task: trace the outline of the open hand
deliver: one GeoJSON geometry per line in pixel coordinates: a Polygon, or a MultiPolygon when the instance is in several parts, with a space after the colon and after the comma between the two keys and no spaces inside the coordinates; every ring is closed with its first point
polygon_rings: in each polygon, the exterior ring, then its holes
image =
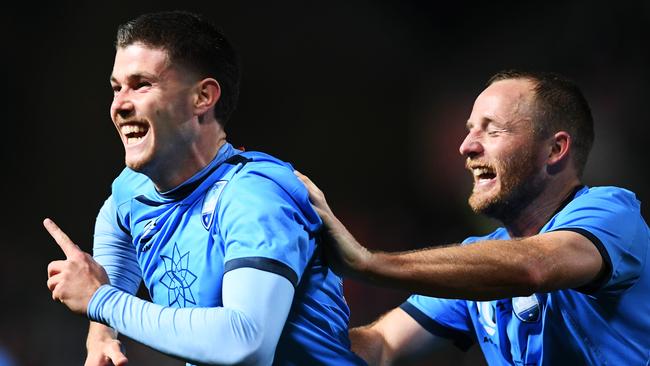
{"type": "Polygon", "coordinates": [[[357,277],[364,271],[372,256],[371,252],[357,242],[353,236],[334,214],[327,203],[323,192],[306,176],[297,171],[293,171],[296,175],[303,183],[306,187],[309,193],[309,197],[315,210],[321,218],[324,224],[323,237],[325,244],[325,251],[328,263],[337,274],[346,276],[357,277]]]}
{"type": "Polygon", "coordinates": [[[84,252],[50,219],[45,219],[43,224],[47,230],[65,254],[66,259],[51,262],[48,266],[48,278],[47,285],[52,294],[53,300],[61,302],[74,312],[79,314],[86,315],[89,301],[96,290],[103,284],[109,283],[108,277],[103,267],[99,264],[88,254],[84,252]]]}

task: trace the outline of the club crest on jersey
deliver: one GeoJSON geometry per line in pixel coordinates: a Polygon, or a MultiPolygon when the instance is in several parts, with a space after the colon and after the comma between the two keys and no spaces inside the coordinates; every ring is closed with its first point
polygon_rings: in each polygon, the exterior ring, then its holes
{"type": "Polygon", "coordinates": [[[205,229],[208,230],[212,224],[215,208],[222,191],[228,181],[217,181],[209,190],[204,197],[201,212],[201,217],[202,223],[205,229]]]}
{"type": "Polygon", "coordinates": [[[513,312],[518,319],[526,323],[537,322],[540,318],[541,313],[539,300],[535,294],[527,297],[518,297],[512,298],[512,302],[513,312]]]}

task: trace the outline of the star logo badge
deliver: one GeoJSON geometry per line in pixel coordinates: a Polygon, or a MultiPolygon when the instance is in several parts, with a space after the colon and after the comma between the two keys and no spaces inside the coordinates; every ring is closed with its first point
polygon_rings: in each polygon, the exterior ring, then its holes
{"type": "Polygon", "coordinates": [[[172,257],[161,255],[165,268],[165,272],[160,281],[168,290],[168,296],[169,306],[185,307],[188,303],[196,306],[196,301],[190,288],[197,278],[188,268],[189,264],[189,251],[181,255],[176,242],[173,249],[172,257]]]}

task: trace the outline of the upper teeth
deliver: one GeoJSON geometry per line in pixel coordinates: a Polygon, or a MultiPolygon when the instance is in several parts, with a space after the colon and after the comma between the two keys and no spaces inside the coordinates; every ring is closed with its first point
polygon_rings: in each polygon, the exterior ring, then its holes
{"type": "Polygon", "coordinates": [[[137,125],[125,125],[121,127],[122,135],[126,135],[134,133],[143,133],[147,130],[145,126],[137,125]]]}
{"type": "Polygon", "coordinates": [[[484,167],[479,167],[481,168],[474,168],[472,169],[473,173],[475,176],[479,176],[482,174],[486,174],[490,173],[490,171],[489,169],[484,167]]]}

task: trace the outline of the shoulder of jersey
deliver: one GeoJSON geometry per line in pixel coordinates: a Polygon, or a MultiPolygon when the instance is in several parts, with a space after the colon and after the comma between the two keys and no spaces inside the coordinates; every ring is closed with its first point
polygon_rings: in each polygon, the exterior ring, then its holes
{"type": "Polygon", "coordinates": [[[143,174],[135,172],[127,167],[124,169],[112,183],[112,194],[117,203],[130,199],[142,193],[151,185],[151,180],[143,174]]]}
{"type": "Polygon", "coordinates": [[[640,204],[634,192],[627,190],[627,189],[614,186],[599,186],[597,187],[591,187],[584,193],[580,196],[576,198],[577,202],[585,202],[581,200],[605,200],[610,203],[619,202],[627,206],[636,208],[640,206],[640,204]]]}
{"type": "Polygon", "coordinates": [[[241,154],[245,158],[250,159],[240,170],[235,176],[237,176],[241,173],[256,173],[271,178],[276,177],[280,177],[287,174],[293,175],[291,164],[285,162],[266,153],[252,151],[250,152],[245,152],[241,154]]]}

